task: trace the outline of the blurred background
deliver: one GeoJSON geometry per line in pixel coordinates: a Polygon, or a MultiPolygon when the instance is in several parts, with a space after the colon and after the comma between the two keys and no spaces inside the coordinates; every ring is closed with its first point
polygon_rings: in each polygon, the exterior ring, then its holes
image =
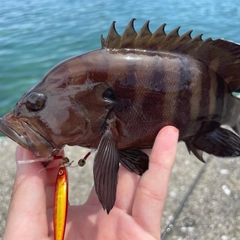
{"type": "MultiPolygon", "coordinates": [[[[191,29],[194,30],[192,36],[203,33],[203,39],[210,37],[214,39],[221,38],[240,43],[240,5],[238,0],[187,0],[183,1],[173,0],[157,1],[137,0],[98,0],[94,1],[88,0],[26,0],[22,1],[12,0],[0,0],[0,117],[9,112],[27,89],[39,82],[46,73],[54,66],[67,58],[81,54],[101,47],[100,40],[100,35],[107,36],[108,30],[113,20],[116,20],[116,29],[121,35],[132,18],[136,18],[135,27],[137,32],[147,20],[151,20],[150,29],[153,33],[162,23],[167,23],[166,33],[181,25],[180,35],[191,29]]],[[[231,239],[240,239],[240,230],[238,224],[240,220],[240,167],[239,160],[235,159],[230,160],[216,159],[208,165],[207,172],[190,200],[185,206],[184,211],[175,224],[173,233],[168,239],[220,239],[224,240],[231,239]]],[[[164,228],[174,214],[188,188],[192,183],[202,165],[196,158],[189,156],[184,146],[180,144],[177,162],[174,168],[170,186],[170,190],[163,221],[164,228]]],[[[14,153],[16,146],[9,139],[1,138],[0,143],[0,152],[2,159],[0,170],[0,239],[3,232],[15,172],[14,153]]],[[[88,181],[91,164],[87,168],[79,181],[79,173],[75,172],[69,175],[76,178],[70,180],[73,184],[70,191],[71,203],[77,204],[83,202],[86,197],[79,201],[79,191],[84,197],[86,188],[90,189],[92,182],[88,181]]]]}

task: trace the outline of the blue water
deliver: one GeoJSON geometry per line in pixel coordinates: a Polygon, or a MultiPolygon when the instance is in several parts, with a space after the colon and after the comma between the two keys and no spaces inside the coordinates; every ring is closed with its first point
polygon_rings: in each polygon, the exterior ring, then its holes
{"type": "Polygon", "coordinates": [[[140,0],[136,1],[128,0],[100,0],[96,1],[84,0],[26,0],[22,1],[16,0],[0,0],[0,117],[9,112],[24,92],[31,86],[39,82],[46,72],[59,62],[69,57],[80,54],[95,49],[100,48],[100,34],[106,36],[110,25],[113,20],[117,21],[116,27],[120,34],[121,34],[131,18],[137,18],[136,25],[138,31],[145,21],[150,20],[150,28],[153,32],[163,23],[167,23],[166,31],[168,32],[178,26],[182,26],[180,33],[193,29],[193,36],[204,32],[204,38],[223,38],[237,42],[240,42],[240,5],[238,0],[226,0],[222,1],[214,0],[190,0],[182,1],[176,0],[154,1],[140,0]]]}

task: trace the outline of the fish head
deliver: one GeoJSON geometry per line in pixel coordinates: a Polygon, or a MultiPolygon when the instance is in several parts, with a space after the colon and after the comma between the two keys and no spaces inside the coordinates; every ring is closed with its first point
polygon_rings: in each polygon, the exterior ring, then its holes
{"type": "Polygon", "coordinates": [[[88,69],[85,61],[81,66],[81,59],[76,57],[61,63],[54,68],[43,78],[41,82],[24,94],[11,112],[0,119],[0,131],[22,146],[28,149],[37,157],[48,157],[56,155],[65,145],[77,145],[96,149],[103,133],[103,130],[108,121],[114,118],[112,111],[115,104],[115,97],[109,85],[102,81],[101,74],[94,75],[91,71],[91,63],[88,69]]]}

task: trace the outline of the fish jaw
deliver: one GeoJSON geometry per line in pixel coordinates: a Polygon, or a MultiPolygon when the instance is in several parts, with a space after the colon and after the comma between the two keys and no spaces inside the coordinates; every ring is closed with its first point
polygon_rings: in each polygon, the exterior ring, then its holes
{"type": "Polygon", "coordinates": [[[52,144],[48,141],[41,135],[32,129],[28,123],[12,116],[8,116],[11,114],[9,114],[4,117],[0,119],[0,131],[17,143],[30,151],[37,157],[43,157],[48,158],[57,154],[60,150],[58,151],[54,148],[52,144]]]}

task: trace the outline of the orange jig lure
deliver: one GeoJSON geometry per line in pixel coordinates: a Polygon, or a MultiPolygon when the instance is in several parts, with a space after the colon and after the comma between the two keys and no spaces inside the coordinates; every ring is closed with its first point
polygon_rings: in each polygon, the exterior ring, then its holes
{"type": "Polygon", "coordinates": [[[59,168],[58,174],[56,180],[55,186],[54,203],[54,217],[53,215],[54,221],[54,240],[63,240],[64,238],[65,228],[67,215],[68,199],[68,184],[67,171],[65,167],[65,165],[69,163],[69,162],[64,159],[68,159],[67,158],[63,158],[62,163],[59,168]]]}

